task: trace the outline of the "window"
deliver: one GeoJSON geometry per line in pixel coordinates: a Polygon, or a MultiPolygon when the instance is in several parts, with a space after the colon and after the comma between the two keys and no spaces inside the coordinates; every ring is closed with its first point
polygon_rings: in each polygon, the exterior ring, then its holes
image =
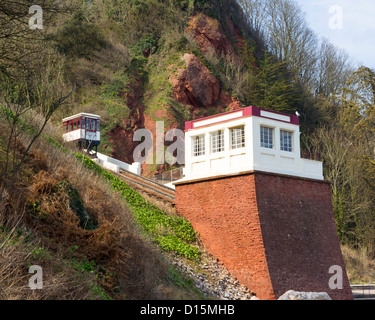
{"type": "Polygon", "coordinates": [[[219,130],[216,132],[211,133],[211,152],[213,153],[220,152],[224,151],[224,131],[220,130],[219,130]]]}
{"type": "Polygon", "coordinates": [[[261,126],[260,129],[260,133],[261,147],[273,149],[273,129],[271,128],[261,126]]]}
{"type": "Polygon", "coordinates": [[[90,131],[95,131],[95,120],[93,119],[87,118],[86,121],[86,129],[90,131]]]}
{"type": "Polygon", "coordinates": [[[205,137],[204,135],[200,135],[193,138],[193,156],[200,156],[205,154],[205,137]]]}
{"type": "Polygon", "coordinates": [[[283,152],[284,151],[292,152],[292,132],[280,130],[280,148],[283,152]]]}
{"type": "Polygon", "coordinates": [[[245,135],[244,126],[239,127],[230,129],[231,135],[231,149],[235,149],[245,147],[245,135]]]}
{"type": "Polygon", "coordinates": [[[74,130],[79,129],[79,120],[75,119],[74,122],[74,130]]]}

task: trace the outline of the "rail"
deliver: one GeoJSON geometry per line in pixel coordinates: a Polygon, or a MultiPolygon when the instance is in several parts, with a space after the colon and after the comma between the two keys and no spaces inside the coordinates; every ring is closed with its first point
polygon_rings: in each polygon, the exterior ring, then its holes
{"type": "Polygon", "coordinates": [[[166,186],[159,184],[152,180],[133,173],[129,171],[124,170],[120,170],[120,172],[115,174],[125,182],[137,189],[139,189],[161,199],[169,202],[173,204],[175,197],[175,190],[166,186]]]}
{"type": "Polygon", "coordinates": [[[369,284],[352,284],[351,287],[354,299],[355,300],[375,300],[375,284],[371,283],[367,283],[369,284]]]}

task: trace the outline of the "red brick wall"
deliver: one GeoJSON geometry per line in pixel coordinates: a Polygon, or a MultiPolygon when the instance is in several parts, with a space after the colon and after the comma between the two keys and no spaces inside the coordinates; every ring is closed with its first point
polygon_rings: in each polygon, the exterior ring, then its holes
{"type": "Polygon", "coordinates": [[[254,175],[246,175],[225,179],[213,180],[176,186],[175,204],[178,212],[187,218],[198,232],[208,252],[218,258],[239,281],[265,299],[272,299],[274,295],[266,262],[261,230],[257,212],[257,207],[254,184],[254,175]]]}
{"type": "Polygon", "coordinates": [[[333,299],[348,299],[352,298],[342,258],[333,215],[329,184],[315,181],[258,172],[216,179],[208,179],[185,184],[176,185],[176,196],[175,201],[178,212],[187,218],[199,233],[207,251],[219,259],[238,280],[263,299],[275,299],[289,289],[300,291],[327,291],[333,299]],[[343,266],[344,276],[344,290],[330,290],[327,283],[332,275],[327,272],[332,264],[343,266]]]}
{"type": "Polygon", "coordinates": [[[351,299],[352,296],[343,261],[333,213],[330,187],[328,183],[282,176],[256,173],[255,178],[257,201],[259,216],[262,227],[262,233],[271,280],[276,297],[291,289],[299,291],[327,292],[332,299],[351,299]],[[329,285],[329,279],[334,274],[329,274],[329,267],[336,264],[343,268],[344,286],[342,290],[330,290],[329,285]]]}

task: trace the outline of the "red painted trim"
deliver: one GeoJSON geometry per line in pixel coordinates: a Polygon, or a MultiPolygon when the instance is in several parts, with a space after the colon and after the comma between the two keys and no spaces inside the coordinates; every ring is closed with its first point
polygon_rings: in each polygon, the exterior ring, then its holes
{"type": "Polygon", "coordinates": [[[186,122],[185,123],[185,131],[189,131],[188,130],[193,128],[193,121],[188,121],[186,122]]]}
{"type": "Polygon", "coordinates": [[[296,125],[299,125],[299,120],[298,116],[293,115],[279,112],[252,106],[251,106],[240,109],[238,109],[218,114],[193,120],[191,121],[185,122],[185,132],[192,129],[196,129],[218,124],[242,118],[251,116],[255,116],[281,122],[288,123],[296,125]],[[242,116],[235,118],[227,120],[220,121],[213,123],[205,125],[199,126],[198,128],[194,128],[194,123],[204,120],[210,119],[237,112],[242,111],[242,116]],[[268,117],[261,116],[261,111],[264,111],[280,115],[287,116],[290,118],[290,121],[285,121],[268,117]]]}
{"type": "Polygon", "coordinates": [[[245,117],[252,116],[253,114],[253,108],[254,108],[256,107],[251,107],[251,106],[249,107],[245,107],[243,110],[243,117],[245,117]]]}

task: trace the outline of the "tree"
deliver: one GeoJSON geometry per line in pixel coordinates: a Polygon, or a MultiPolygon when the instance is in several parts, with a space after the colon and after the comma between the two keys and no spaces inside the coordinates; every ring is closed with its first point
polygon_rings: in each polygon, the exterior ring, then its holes
{"type": "Polygon", "coordinates": [[[44,129],[51,117],[62,105],[72,93],[75,87],[68,93],[62,94],[62,90],[66,90],[62,82],[62,64],[55,58],[54,60],[49,54],[43,62],[39,64],[39,72],[27,73],[27,75],[23,75],[18,78],[10,78],[3,75],[0,79],[1,83],[0,92],[0,103],[2,118],[2,124],[6,123],[7,127],[8,135],[3,143],[5,148],[5,160],[2,164],[0,175],[0,202],[4,199],[13,185],[14,181],[32,146],[42,133],[44,129]],[[25,148],[20,149],[19,144],[22,137],[28,136],[23,140],[27,141],[25,148]],[[42,117],[36,126],[32,118],[36,115],[42,117]]]}
{"type": "Polygon", "coordinates": [[[324,177],[331,182],[333,206],[339,235],[342,242],[352,245],[366,247],[372,255],[375,255],[375,236],[375,149],[374,133],[375,124],[374,119],[375,109],[375,75],[373,70],[361,66],[357,71],[353,72],[339,93],[333,97],[337,102],[337,111],[336,118],[332,118],[330,125],[316,130],[309,140],[309,144],[314,152],[320,154],[324,164],[324,177]]]}
{"type": "Polygon", "coordinates": [[[267,12],[266,10],[267,6],[267,2],[262,0],[251,0],[253,1],[245,0],[238,0],[238,2],[242,8],[246,17],[247,17],[249,25],[252,29],[256,36],[260,38],[264,38],[264,34],[265,30],[264,24],[267,18],[267,12]]]}
{"type": "Polygon", "coordinates": [[[349,60],[348,54],[344,51],[338,49],[326,39],[323,39],[320,44],[318,53],[316,81],[315,88],[315,94],[318,95],[329,96],[333,94],[337,94],[344,86],[349,77],[352,70],[349,60]]]}
{"type": "Polygon", "coordinates": [[[42,8],[44,19],[51,18],[59,13],[66,11],[69,5],[64,2],[57,0],[41,0],[37,1],[27,0],[0,0],[0,72],[11,72],[12,69],[17,68],[27,69],[29,64],[30,60],[37,59],[39,54],[38,48],[34,46],[35,43],[44,39],[49,36],[45,28],[42,30],[37,29],[33,30],[30,28],[29,19],[33,16],[29,12],[30,7],[37,4],[42,8]]]}
{"type": "Polygon", "coordinates": [[[342,90],[339,98],[342,105],[342,112],[340,120],[341,123],[354,139],[358,139],[367,145],[368,155],[375,159],[375,98],[375,72],[369,68],[362,66],[350,76],[345,86],[342,90]]]}
{"type": "MultiPolygon", "coordinates": [[[[63,60],[50,49],[47,33],[31,29],[29,25],[29,7],[34,4],[33,1],[21,0],[5,0],[0,2],[0,103],[2,120],[1,124],[7,126],[7,136],[2,142],[2,146],[5,150],[5,160],[2,164],[0,175],[0,201],[4,200],[14,183],[16,176],[25,160],[27,155],[35,141],[41,134],[52,115],[64,102],[71,94],[73,90],[69,93],[63,80],[63,60]],[[26,145],[19,155],[19,146],[20,138],[27,135],[26,145]],[[31,125],[35,114],[42,118],[37,127],[31,125]]],[[[44,14],[58,12],[61,8],[60,1],[54,0],[44,0],[39,2],[43,9],[44,14]]]]}
{"type": "Polygon", "coordinates": [[[253,84],[253,89],[248,91],[246,100],[251,104],[281,112],[290,113],[294,113],[296,100],[296,93],[294,89],[290,78],[287,71],[285,61],[278,60],[270,54],[266,52],[263,59],[259,60],[259,68],[256,69],[255,74],[252,80],[253,84]]]}
{"type": "Polygon", "coordinates": [[[267,50],[279,59],[287,62],[288,67],[294,76],[295,83],[302,86],[308,86],[314,76],[317,57],[317,49],[318,41],[316,35],[308,26],[302,11],[297,3],[289,0],[270,0],[266,1],[258,0],[241,0],[240,3],[247,15],[249,23],[264,39],[267,46],[267,50]]]}

